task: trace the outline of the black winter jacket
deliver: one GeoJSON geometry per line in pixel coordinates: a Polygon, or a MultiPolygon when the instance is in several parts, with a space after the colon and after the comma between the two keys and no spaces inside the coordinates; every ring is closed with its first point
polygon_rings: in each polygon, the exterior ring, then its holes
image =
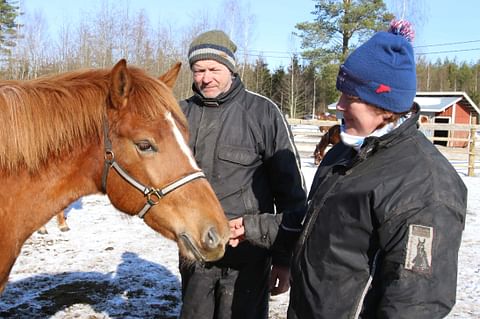
{"type": "MultiPolygon", "coordinates": [[[[244,216],[244,219],[266,213],[278,222],[277,229],[284,214],[289,216],[282,221],[288,233],[283,242],[277,245],[279,253],[276,258],[279,263],[288,263],[288,256],[293,248],[293,242],[299,235],[306,208],[306,189],[300,167],[299,157],[293,142],[293,137],[284,116],[273,102],[264,97],[246,90],[238,76],[235,76],[231,89],[216,99],[206,99],[193,87],[196,94],[180,104],[188,120],[190,136],[189,144],[199,165],[205,173],[223,207],[228,219],[244,216]]],[[[226,255],[234,259],[249,258],[241,255],[242,247],[228,249],[226,255]],[[235,252],[239,252],[239,256],[235,256],[235,252]]],[[[250,222],[258,223],[257,218],[251,218],[250,222]]]]}
{"type": "Polygon", "coordinates": [[[417,113],[393,131],[379,138],[367,137],[359,153],[340,142],[329,151],[318,169],[309,196],[310,200],[305,224],[294,254],[292,269],[292,282],[288,315],[289,319],[330,318],[441,318],[448,314],[455,303],[458,253],[465,222],[467,199],[467,190],[458,174],[448,161],[416,127],[417,113]]]}

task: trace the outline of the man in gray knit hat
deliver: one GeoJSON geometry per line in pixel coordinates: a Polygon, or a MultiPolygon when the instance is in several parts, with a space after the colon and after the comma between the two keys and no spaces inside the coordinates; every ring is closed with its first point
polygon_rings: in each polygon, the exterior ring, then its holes
{"type": "Polygon", "coordinates": [[[203,264],[180,260],[183,305],[180,317],[209,319],[232,318],[268,318],[268,297],[289,290],[289,264],[292,250],[301,228],[301,224],[306,208],[306,192],[299,159],[288,124],[280,110],[271,100],[246,90],[236,71],[235,51],[237,47],[223,31],[213,30],[201,34],[193,40],[189,48],[188,57],[193,77],[193,95],[180,103],[189,123],[190,145],[196,160],[205,173],[222,205],[226,215],[231,221],[231,227],[245,227],[245,240],[232,240],[223,258],[216,262],[203,264]],[[265,231],[271,236],[261,236],[265,231]]]}

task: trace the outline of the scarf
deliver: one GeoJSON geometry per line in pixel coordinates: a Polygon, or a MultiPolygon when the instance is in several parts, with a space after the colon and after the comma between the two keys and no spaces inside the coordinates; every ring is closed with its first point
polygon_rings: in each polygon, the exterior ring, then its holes
{"type": "Polygon", "coordinates": [[[341,125],[341,131],[340,135],[341,139],[344,144],[353,148],[358,152],[361,148],[366,137],[370,137],[371,136],[376,137],[380,137],[392,131],[406,121],[410,117],[412,113],[409,113],[404,116],[398,119],[397,121],[389,123],[382,127],[374,131],[370,134],[366,136],[357,136],[349,134],[345,132],[346,129],[344,124],[341,125]]]}

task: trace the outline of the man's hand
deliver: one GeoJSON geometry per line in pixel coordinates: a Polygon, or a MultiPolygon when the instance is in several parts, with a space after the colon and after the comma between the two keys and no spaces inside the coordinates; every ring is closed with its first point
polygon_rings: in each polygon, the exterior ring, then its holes
{"type": "Polygon", "coordinates": [[[230,229],[230,238],[229,243],[232,247],[236,247],[239,243],[245,239],[245,229],[243,223],[243,217],[238,217],[240,218],[233,219],[229,221],[230,229]]]}
{"type": "Polygon", "coordinates": [[[271,297],[286,292],[290,287],[290,267],[274,265],[272,267],[270,278],[270,291],[271,297]]]}

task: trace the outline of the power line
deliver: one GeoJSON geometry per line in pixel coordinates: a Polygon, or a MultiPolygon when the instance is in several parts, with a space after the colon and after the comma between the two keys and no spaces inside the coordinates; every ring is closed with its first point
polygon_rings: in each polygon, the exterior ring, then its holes
{"type": "MultiPolygon", "coordinates": [[[[309,60],[309,59],[301,57],[302,52],[282,51],[272,51],[252,50],[248,50],[247,52],[239,50],[241,52],[245,55],[250,57],[259,58],[259,57],[271,59],[291,59],[292,55],[296,55],[298,59],[303,60],[309,60]],[[279,55],[266,55],[261,53],[281,54],[279,55]],[[251,53],[253,52],[259,52],[257,53],[251,53]]],[[[447,50],[427,52],[416,52],[415,55],[424,55],[441,54],[454,53],[476,51],[480,51],[480,48],[472,48],[468,49],[461,49],[447,50]]],[[[448,46],[464,44],[475,43],[479,43],[480,40],[471,40],[469,41],[453,42],[447,43],[431,44],[418,46],[414,46],[414,49],[443,46],[448,46]]]]}
{"type": "Polygon", "coordinates": [[[414,48],[432,47],[439,46],[444,46],[457,45],[461,44],[476,43],[480,42],[480,40],[472,40],[470,41],[455,42],[447,43],[433,44],[417,46],[414,46],[414,48]]]}
{"type": "MultiPolygon", "coordinates": [[[[274,54],[276,53],[281,54],[290,53],[294,53],[296,52],[280,51],[274,51],[258,50],[252,49],[247,51],[251,52],[266,53],[274,53],[274,54]]],[[[239,50],[239,52],[244,52],[243,50],[239,50]]]]}
{"type": "Polygon", "coordinates": [[[430,52],[420,53],[416,53],[416,55],[424,55],[435,54],[452,53],[462,52],[473,51],[480,51],[480,48],[473,48],[471,49],[464,49],[452,50],[440,51],[430,52]]]}
{"type": "MultiPolygon", "coordinates": [[[[480,48],[471,48],[473,49],[469,49],[447,50],[440,51],[424,52],[416,52],[415,55],[430,55],[439,54],[456,53],[463,52],[476,51],[480,51],[480,48]]],[[[246,53],[245,55],[249,57],[255,58],[274,59],[290,59],[293,57],[287,55],[281,56],[256,54],[246,53]]],[[[295,56],[299,60],[310,60],[310,58],[306,58],[299,55],[295,56]]],[[[288,54],[288,51],[283,53],[288,54]]]]}

